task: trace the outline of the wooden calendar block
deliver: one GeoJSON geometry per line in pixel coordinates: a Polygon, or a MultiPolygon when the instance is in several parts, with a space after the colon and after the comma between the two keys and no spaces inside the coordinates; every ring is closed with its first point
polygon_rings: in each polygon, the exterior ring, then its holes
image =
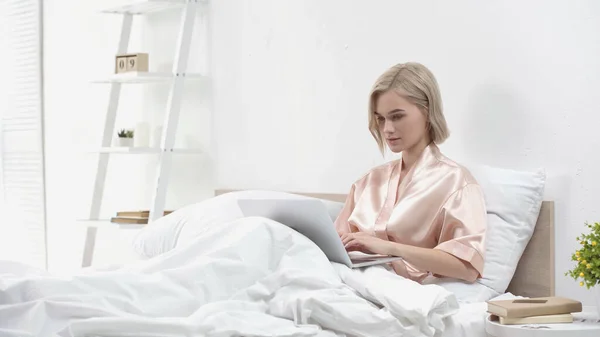
{"type": "Polygon", "coordinates": [[[129,72],[147,72],[149,69],[149,58],[147,53],[135,53],[132,54],[117,55],[116,60],[116,73],[129,72]],[[124,63],[125,68],[122,67],[124,63]]]}
{"type": "Polygon", "coordinates": [[[125,73],[127,70],[127,57],[123,56],[118,56],[116,57],[115,68],[115,73],[125,73]]]}
{"type": "Polygon", "coordinates": [[[146,72],[148,71],[148,54],[145,54],[142,53],[133,55],[127,57],[127,71],[131,71],[146,72]]]}

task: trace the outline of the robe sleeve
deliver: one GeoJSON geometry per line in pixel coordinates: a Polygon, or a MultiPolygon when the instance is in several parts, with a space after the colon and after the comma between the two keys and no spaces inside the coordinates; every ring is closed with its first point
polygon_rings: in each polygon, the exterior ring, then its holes
{"type": "Polygon", "coordinates": [[[346,200],[343,207],[335,221],[335,226],[337,231],[340,235],[351,232],[349,221],[350,216],[354,210],[355,204],[355,198],[356,188],[355,184],[353,184],[350,191],[347,196],[346,200]]]}
{"type": "MultiPolygon", "coordinates": [[[[468,184],[453,193],[446,201],[442,207],[439,215],[441,218],[441,229],[438,244],[435,248],[446,252],[468,263],[477,272],[475,278],[480,278],[483,273],[484,264],[485,240],[485,236],[487,225],[487,217],[484,198],[480,186],[476,184],[468,184]]],[[[465,275],[465,279],[472,279],[469,275],[465,275]]]]}

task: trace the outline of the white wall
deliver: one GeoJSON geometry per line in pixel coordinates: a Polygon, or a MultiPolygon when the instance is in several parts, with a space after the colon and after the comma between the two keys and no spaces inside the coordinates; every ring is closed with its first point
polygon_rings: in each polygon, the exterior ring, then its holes
{"type": "Polygon", "coordinates": [[[214,119],[216,166],[219,188],[266,188],[301,191],[346,192],[353,181],[371,167],[383,161],[367,129],[367,95],[374,80],[386,68],[398,62],[419,61],[430,67],[438,78],[452,135],[442,150],[456,160],[519,169],[546,168],[549,176],[546,198],[556,201],[556,281],[558,295],[572,296],[588,303],[589,292],[562,274],[571,267],[570,256],[576,246],[575,237],[584,230],[583,221],[600,221],[600,179],[597,174],[600,165],[598,128],[600,107],[597,97],[600,87],[600,2],[594,1],[385,1],[309,0],[301,1],[254,0],[252,1],[212,1],[214,80],[215,86],[214,119]]]}
{"type": "MultiPolygon", "coordinates": [[[[356,177],[383,160],[366,128],[366,96],[375,78],[391,64],[412,60],[422,62],[432,69],[440,82],[447,118],[454,134],[441,149],[457,160],[521,169],[545,166],[550,177],[546,197],[556,201],[557,241],[557,293],[585,300],[588,293],[562,274],[570,267],[569,254],[575,247],[575,238],[583,229],[583,221],[600,221],[599,198],[594,193],[600,186],[595,169],[600,162],[594,151],[600,141],[595,135],[599,105],[593,95],[600,90],[600,3],[593,1],[506,1],[493,3],[476,1],[323,1],[230,0],[211,2],[210,62],[209,66],[213,88],[190,85],[178,145],[198,144],[212,150],[215,161],[186,158],[177,161],[182,173],[174,177],[174,190],[169,194],[170,208],[206,197],[214,186],[229,188],[264,188],[345,193],[356,177]],[[216,185],[211,179],[211,168],[218,172],[216,185]],[[206,115],[212,103],[213,119],[206,115]],[[208,101],[212,89],[214,101],[208,101]]],[[[110,72],[119,30],[119,18],[97,14],[97,10],[122,1],[98,1],[50,0],[45,2],[45,69],[47,174],[50,258],[51,269],[61,272],[79,265],[84,230],[73,222],[86,211],[94,161],[75,155],[75,145],[99,143],[109,88],[88,83],[93,79],[110,72]]],[[[154,161],[137,157],[112,160],[105,215],[119,207],[147,207],[147,185],[153,181],[154,161]]],[[[154,67],[168,67],[172,41],[157,35],[157,28],[174,34],[177,15],[163,14],[135,21],[131,50],[149,51],[154,67]]],[[[119,125],[129,125],[139,120],[159,123],[166,91],[160,85],[146,88],[125,88],[119,125]]],[[[111,252],[98,260],[112,261],[121,254],[111,246],[124,237],[115,230],[100,233],[99,252],[111,252]]],[[[191,69],[204,70],[207,66],[202,60],[202,41],[192,48],[191,69]]]]}
{"type": "MultiPolygon", "coordinates": [[[[97,156],[83,155],[78,152],[82,147],[99,148],[108,101],[109,85],[90,83],[111,74],[121,26],[121,16],[101,14],[100,10],[127,2],[123,0],[82,1],[70,0],[49,0],[44,2],[44,55],[48,213],[50,271],[58,273],[67,273],[80,266],[85,230],[83,224],[74,221],[88,216],[97,156]]],[[[148,209],[157,166],[156,156],[136,156],[114,156],[110,159],[102,216],[107,218],[119,209],[148,209]]],[[[150,54],[150,70],[169,70],[173,61],[179,16],[171,12],[147,17],[135,17],[129,48],[130,52],[146,52],[150,54]]],[[[208,153],[205,157],[189,156],[175,158],[171,183],[167,199],[167,208],[175,208],[201,199],[211,194],[211,171],[206,167],[211,158],[208,153]]],[[[146,121],[153,126],[162,124],[168,87],[164,85],[123,85],[117,120],[117,128],[133,127],[138,121],[146,121]]],[[[198,146],[210,148],[210,117],[205,106],[209,103],[210,92],[198,84],[188,84],[186,88],[176,146],[198,146]]],[[[103,229],[99,232],[94,266],[122,262],[134,258],[127,246],[136,231],[125,232],[112,229],[103,229]]],[[[202,24],[195,31],[189,64],[191,71],[205,71],[206,67],[202,57],[204,38],[202,24]]]]}

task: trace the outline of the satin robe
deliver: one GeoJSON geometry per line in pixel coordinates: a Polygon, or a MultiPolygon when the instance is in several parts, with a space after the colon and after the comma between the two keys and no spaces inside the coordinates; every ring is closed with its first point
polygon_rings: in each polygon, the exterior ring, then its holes
{"type": "MultiPolygon", "coordinates": [[[[423,152],[401,181],[400,176],[402,164],[401,159],[376,167],[353,184],[344,206],[335,222],[338,233],[357,232],[366,232],[383,239],[408,245],[442,250],[470,264],[477,271],[477,277],[482,277],[484,262],[484,247],[486,227],[486,212],[484,199],[481,188],[468,170],[444,156],[433,142],[423,152]]],[[[419,282],[431,274],[425,270],[420,270],[406,262],[400,261],[393,264],[394,270],[399,274],[419,282]]]]}

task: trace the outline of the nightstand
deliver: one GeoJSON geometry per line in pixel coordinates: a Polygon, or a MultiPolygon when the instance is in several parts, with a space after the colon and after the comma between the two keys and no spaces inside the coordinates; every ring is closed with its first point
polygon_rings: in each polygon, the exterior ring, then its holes
{"type": "Polygon", "coordinates": [[[565,336],[572,337],[600,337],[600,316],[592,309],[584,308],[584,311],[580,313],[574,313],[574,322],[566,324],[538,324],[516,325],[502,325],[497,322],[490,320],[490,315],[487,316],[485,329],[488,337],[561,337],[565,336]]]}

